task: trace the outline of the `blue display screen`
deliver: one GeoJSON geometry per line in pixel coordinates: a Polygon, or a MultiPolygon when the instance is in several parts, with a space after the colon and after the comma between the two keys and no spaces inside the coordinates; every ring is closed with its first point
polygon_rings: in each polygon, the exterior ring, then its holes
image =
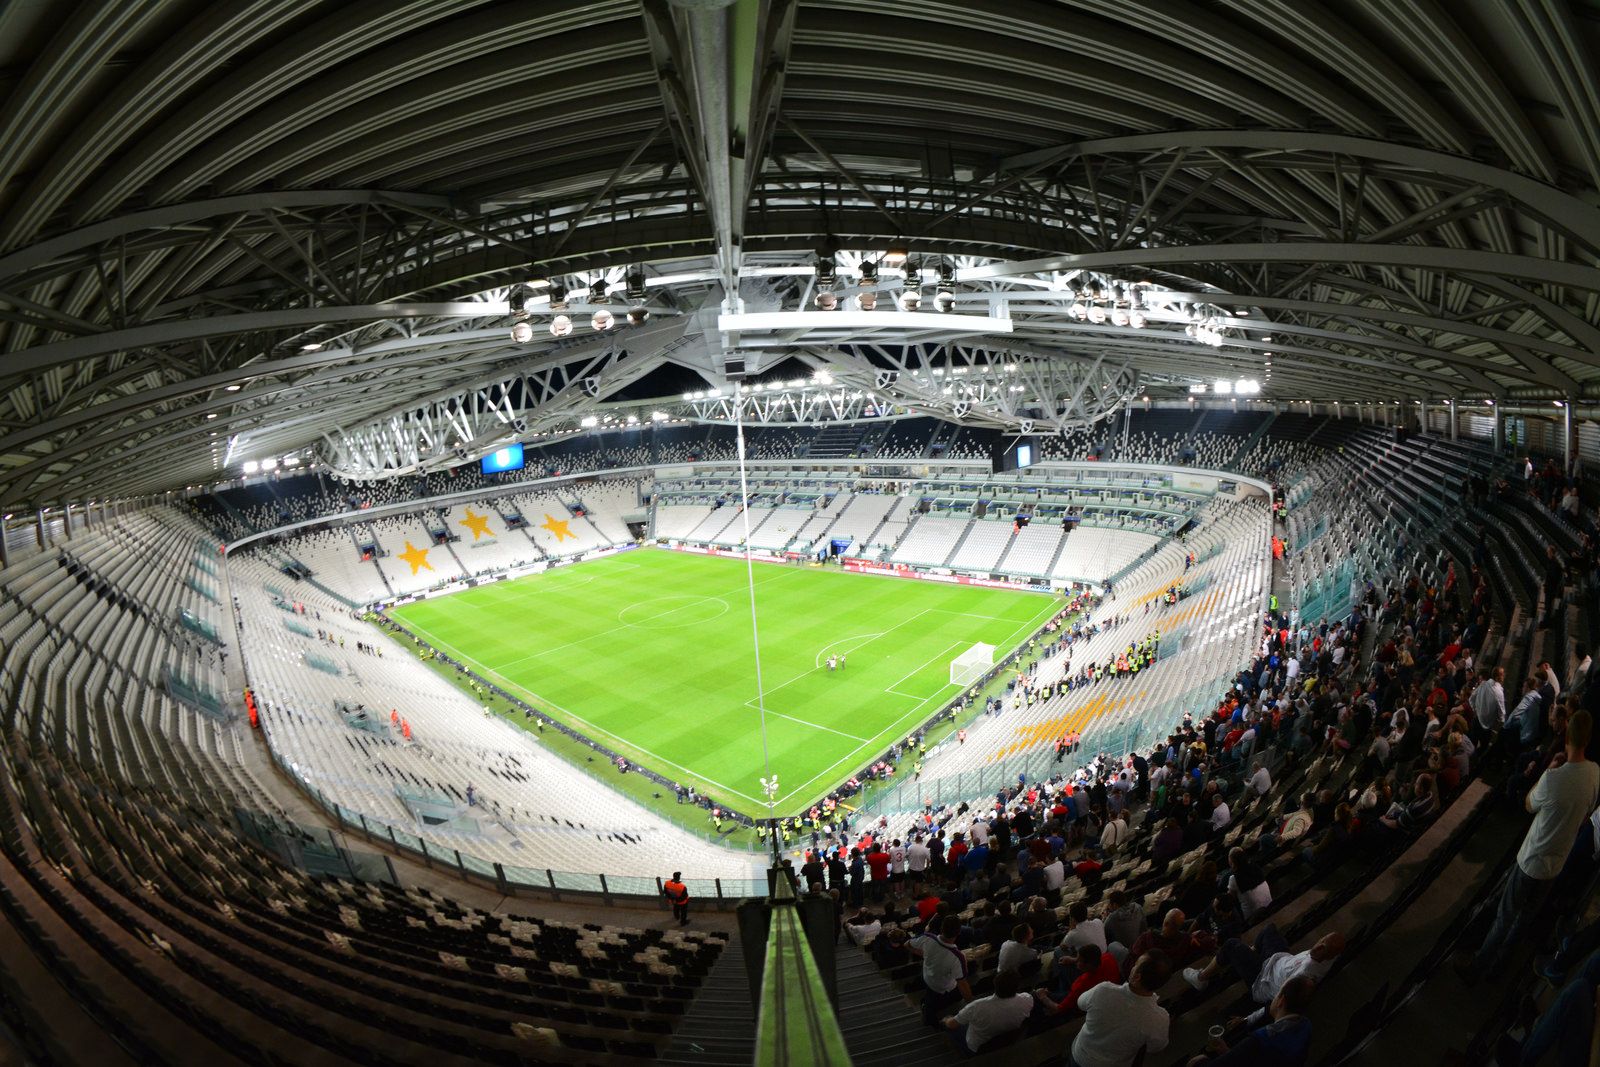
{"type": "Polygon", "coordinates": [[[498,449],[482,457],[481,470],[485,474],[523,469],[524,463],[524,446],[520,443],[514,443],[498,449]]]}

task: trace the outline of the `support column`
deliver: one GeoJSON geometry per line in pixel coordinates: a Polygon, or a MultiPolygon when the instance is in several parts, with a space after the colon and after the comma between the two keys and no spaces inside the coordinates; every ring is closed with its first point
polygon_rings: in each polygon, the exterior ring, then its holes
{"type": "Polygon", "coordinates": [[[49,542],[46,523],[43,509],[36,510],[36,532],[38,544],[42,551],[49,548],[49,542]]]}
{"type": "Polygon", "coordinates": [[[1574,400],[1570,395],[1563,404],[1564,454],[1563,475],[1570,474],[1573,463],[1573,446],[1574,448],[1572,413],[1574,400]]]}
{"type": "Polygon", "coordinates": [[[0,569],[7,568],[10,564],[10,556],[9,545],[5,520],[5,516],[0,516],[0,569]]]}
{"type": "Polygon", "coordinates": [[[1493,426],[1493,450],[1496,455],[1502,454],[1504,450],[1504,424],[1498,403],[1491,407],[1493,426]]]}
{"type": "Polygon", "coordinates": [[[70,542],[73,538],[73,506],[69,503],[64,506],[63,514],[64,516],[64,529],[65,539],[70,542]]]}
{"type": "Polygon", "coordinates": [[[1446,410],[1449,421],[1449,439],[1453,442],[1458,441],[1458,413],[1456,407],[1453,402],[1447,404],[1446,410]]]}

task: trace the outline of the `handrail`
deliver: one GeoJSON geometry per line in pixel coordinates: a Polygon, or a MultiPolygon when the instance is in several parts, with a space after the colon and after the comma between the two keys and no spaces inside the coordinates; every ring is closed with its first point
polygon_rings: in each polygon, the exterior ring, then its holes
{"type": "Polygon", "coordinates": [[[833,1067],[849,1067],[851,1061],[839,1023],[798,914],[793,889],[786,872],[779,870],[771,900],[770,918],[760,994],[754,1063],[767,1067],[783,1067],[818,1064],[833,1067]]]}

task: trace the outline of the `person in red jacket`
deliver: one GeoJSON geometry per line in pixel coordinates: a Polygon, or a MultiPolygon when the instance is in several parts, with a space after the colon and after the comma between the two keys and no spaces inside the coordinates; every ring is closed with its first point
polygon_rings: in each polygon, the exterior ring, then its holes
{"type": "Polygon", "coordinates": [[[887,884],[891,859],[888,853],[879,844],[875,844],[872,851],[865,857],[871,873],[870,887],[871,897],[874,901],[882,901],[887,884]]]}
{"type": "Polygon", "coordinates": [[[1078,976],[1073,982],[1066,997],[1057,1003],[1042,989],[1035,992],[1036,1000],[1047,1013],[1069,1014],[1078,1010],[1078,1001],[1081,994],[1103,982],[1122,983],[1121,969],[1116,957],[1092,944],[1080,947],[1077,957],[1078,976]]]}

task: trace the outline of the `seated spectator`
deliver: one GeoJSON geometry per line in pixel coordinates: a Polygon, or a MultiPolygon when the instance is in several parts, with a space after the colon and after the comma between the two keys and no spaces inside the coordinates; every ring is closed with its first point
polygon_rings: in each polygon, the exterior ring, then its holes
{"type": "Polygon", "coordinates": [[[1257,912],[1271,905],[1272,897],[1264,872],[1241,847],[1230,850],[1228,859],[1230,870],[1227,882],[1227,889],[1238,897],[1242,913],[1247,921],[1257,912]]]}
{"type": "Polygon", "coordinates": [[[869,945],[882,932],[882,922],[863,908],[845,922],[844,931],[851,942],[859,946],[869,945]]]}
{"type": "Polygon", "coordinates": [[[1164,958],[1153,953],[1141,961],[1126,984],[1101,983],[1080,995],[1078,1005],[1086,1017],[1070,1048],[1070,1062],[1078,1067],[1127,1067],[1143,1048],[1154,1054],[1164,1049],[1170,1040],[1170,1018],[1167,1010],[1158,1004],[1156,993],[1170,975],[1170,968],[1164,958]]]}
{"type": "Polygon", "coordinates": [[[1438,811],[1439,805],[1434,776],[1426,772],[1418,775],[1413,785],[1410,797],[1403,803],[1397,799],[1386,814],[1379,820],[1379,825],[1392,833],[1417,834],[1438,811]]]}
{"type": "Polygon", "coordinates": [[[1024,968],[1030,972],[1037,969],[1038,954],[1031,946],[1034,936],[1034,930],[1026,923],[1019,923],[1014,927],[1010,938],[1001,945],[998,955],[997,973],[1024,973],[1024,968]]]}
{"type": "Polygon", "coordinates": [[[1115,957],[1090,945],[1086,945],[1077,952],[1075,975],[1064,997],[1058,1001],[1054,1000],[1042,989],[1035,992],[1035,999],[1047,1014],[1069,1014],[1076,1011],[1082,994],[1104,982],[1118,983],[1122,981],[1121,968],[1115,957]]]}
{"type": "Polygon", "coordinates": [[[1146,921],[1142,907],[1137,901],[1131,900],[1123,890],[1117,889],[1107,894],[1106,902],[1105,933],[1108,943],[1118,943],[1126,948],[1131,946],[1145,929],[1146,921]]]}
{"type": "Polygon", "coordinates": [[[1193,938],[1198,951],[1205,953],[1214,953],[1219,945],[1242,935],[1244,928],[1244,919],[1235,896],[1231,893],[1223,892],[1216,895],[1197,921],[1193,938]]]}
{"type": "Polygon", "coordinates": [[[955,1015],[944,1020],[944,1026],[951,1031],[958,1048],[968,1053],[979,1053],[986,1045],[1007,1034],[1019,1030],[1033,1010],[1034,1000],[1020,989],[1020,981],[1015,973],[1002,971],[995,977],[993,993],[989,996],[973,1000],[961,1008],[955,1015]]]}
{"type": "Polygon", "coordinates": [[[1563,1065],[1583,1065],[1591,1063],[1591,1049],[1597,1027],[1597,992],[1600,988],[1600,951],[1588,956],[1577,974],[1563,986],[1555,998],[1538,1018],[1520,1044],[1509,1037],[1502,1037],[1495,1061],[1503,1067],[1531,1067],[1547,1060],[1552,1049],[1557,1052],[1556,1063],[1563,1065]]]}
{"type": "Polygon", "coordinates": [[[1316,987],[1316,981],[1307,975],[1301,975],[1285,983],[1267,1009],[1266,1024],[1247,1029],[1231,1046],[1222,1038],[1211,1038],[1206,1047],[1207,1054],[1189,1060],[1189,1067],[1302,1067],[1310,1057],[1312,1030],[1311,1022],[1305,1013],[1316,987]]]}
{"type": "MultiPolygon", "coordinates": [[[[1203,968],[1184,968],[1183,979],[1197,990],[1205,990],[1225,967],[1250,987],[1251,997],[1259,1005],[1269,1005],[1290,979],[1303,975],[1320,982],[1329,972],[1346,945],[1343,935],[1337,931],[1326,934],[1309,949],[1299,953],[1293,953],[1275,925],[1269,924],[1260,931],[1253,948],[1238,938],[1225,942],[1211,961],[1203,968]]],[[[1250,1019],[1255,1020],[1265,1012],[1258,1010],[1250,1019]]]]}
{"type": "Polygon", "coordinates": [[[1175,907],[1166,911],[1160,928],[1146,931],[1134,942],[1124,966],[1128,974],[1141,958],[1153,951],[1160,951],[1174,966],[1184,964],[1196,954],[1185,913],[1175,907]]]}

